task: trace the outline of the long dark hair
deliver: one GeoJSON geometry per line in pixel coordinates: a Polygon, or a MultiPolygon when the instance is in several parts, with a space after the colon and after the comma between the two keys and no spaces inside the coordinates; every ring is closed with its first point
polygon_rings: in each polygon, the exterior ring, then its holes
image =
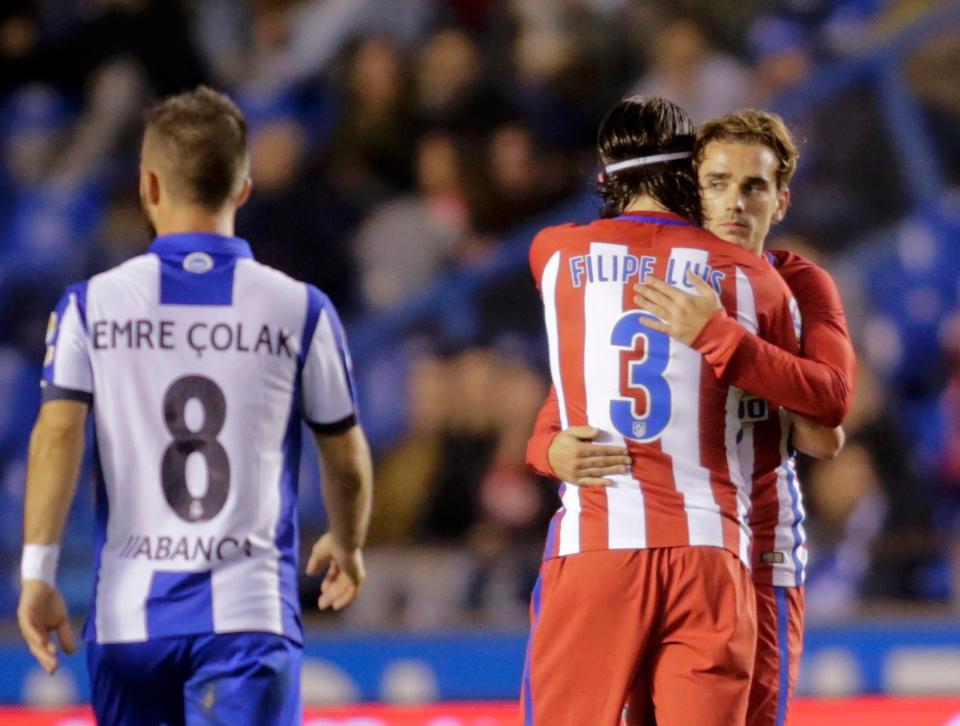
{"type": "MultiPolygon", "coordinates": [[[[607,113],[598,130],[598,152],[604,165],[644,156],[693,151],[696,140],[696,128],[684,110],[668,100],[658,97],[633,96],[622,100],[607,113]]],[[[646,193],[670,210],[697,224],[702,224],[702,215],[697,178],[692,157],[625,169],[609,174],[603,171],[597,186],[602,199],[601,217],[612,217],[622,213],[637,195],[646,193]]]]}

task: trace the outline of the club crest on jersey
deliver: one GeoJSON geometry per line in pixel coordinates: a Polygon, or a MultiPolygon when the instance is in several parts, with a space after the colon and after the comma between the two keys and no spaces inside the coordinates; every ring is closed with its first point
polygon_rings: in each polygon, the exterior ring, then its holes
{"type": "Polygon", "coordinates": [[[647,423],[644,421],[637,421],[633,423],[632,428],[633,434],[633,438],[640,439],[644,439],[646,435],[647,427],[647,423]]]}
{"type": "Polygon", "coordinates": [[[193,252],[185,256],[182,265],[184,270],[196,274],[203,274],[212,270],[214,266],[214,262],[211,256],[204,252],[193,252]]]}

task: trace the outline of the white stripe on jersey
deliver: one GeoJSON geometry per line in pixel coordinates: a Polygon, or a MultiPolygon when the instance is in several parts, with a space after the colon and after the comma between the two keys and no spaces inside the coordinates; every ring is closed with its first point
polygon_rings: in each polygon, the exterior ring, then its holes
{"type": "Polygon", "coordinates": [[[541,286],[548,343],[550,367],[558,403],[561,426],[565,430],[569,425],[560,362],[559,342],[558,337],[559,333],[556,292],[561,254],[558,250],[548,261],[542,274],[541,286]]]}
{"type": "Polygon", "coordinates": [[[782,463],[777,472],[777,493],[779,505],[778,522],[775,532],[775,550],[784,553],[785,557],[783,563],[775,563],[772,568],[773,584],[777,586],[793,587],[803,585],[805,579],[808,554],[805,544],[806,538],[802,522],[805,515],[800,488],[800,483],[796,472],[794,459],[790,457],[788,448],[790,432],[789,413],[781,408],[779,412],[782,434],[780,450],[782,463]]]}
{"type": "MultiPolygon", "coordinates": [[[[672,419],[661,439],[662,452],[672,456],[674,481],[678,492],[683,495],[691,545],[724,547],[722,517],[711,486],[710,472],[700,464],[700,435],[699,431],[700,413],[700,387],[702,356],[694,349],[671,341],[671,353],[664,375],[671,388],[673,407],[672,419]]],[[[677,247],[672,250],[670,259],[674,270],[683,271],[688,266],[706,270],[709,254],[706,250],[677,247]]]]}
{"type": "MultiPolygon", "coordinates": [[[[612,354],[610,335],[624,313],[623,286],[608,284],[587,284],[584,293],[584,380],[588,423],[600,430],[596,444],[626,446],[625,438],[616,431],[611,418],[610,402],[622,396],[619,389],[620,371],[619,356],[612,354]]],[[[605,489],[607,497],[608,546],[615,548],[646,548],[646,519],[643,494],[638,481],[628,473],[606,477],[614,483],[605,489]]],[[[630,251],[627,245],[592,242],[588,253],[596,259],[624,259],[630,251]]]]}
{"type": "MultiPolygon", "coordinates": [[[[564,430],[569,424],[561,370],[558,334],[557,285],[560,266],[561,254],[558,250],[548,261],[542,274],[541,289],[543,299],[551,372],[557,396],[561,425],[564,430]]],[[[580,498],[579,487],[572,485],[564,486],[564,491],[561,501],[565,512],[561,520],[556,535],[558,539],[558,555],[565,555],[579,552],[579,528],[580,498]]]]}
{"type": "MultiPolygon", "coordinates": [[[[749,527],[749,514],[750,510],[755,458],[753,425],[741,425],[739,407],[744,392],[732,386],[728,392],[726,411],[726,431],[728,462],[731,476],[737,485],[737,502],[743,536],[741,536],[741,556],[747,564],[751,562],[749,551],[751,538],[749,527]],[[737,439],[738,428],[740,439],[738,443],[737,439]]],[[[735,271],[735,280],[737,311],[737,321],[749,332],[755,335],[758,331],[755,296],[748,278],[738,266],[735,271]]]]}
{"type": "Polygon", "coordinates": [[[52,384],[61,388],[90,393],[92,389],[92,375],[89,363],[89,355],[86,345],[86,334],[79,310],[76,293],[70,293],[67,305],[63,312],[63,319],[58,322],[59,329],[53,351],[53,375],[52,384]]]}

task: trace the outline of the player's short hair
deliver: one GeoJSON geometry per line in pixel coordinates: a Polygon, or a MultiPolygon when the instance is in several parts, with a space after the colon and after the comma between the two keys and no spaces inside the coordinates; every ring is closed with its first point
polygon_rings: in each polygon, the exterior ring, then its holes
{"type": "Polygon", "coordinates": [[[246,120],[237,105],[226,95],[202,85],[193,90],[163,99],[147,112],[145,122],[145,136],[151,136],[159,142],[162,161],[168,171],[171,193],[181,201],[199,205],[212,210],[220,209],[237,191],[248,171],[247,130],[246,120]]]}
{"type": "Polygon", "coordinates": [[[622,100],[611,109],[601,123],[598,133],[598,150],[602,162],[607,168],[616,163],[651,156],[690,153],[690,157],[673,159],[614,170],[604,169],[597,187],[603,202],[600,214],[603,218],[621,214],[637,195],[646,193],[670,210],[698,224],[703,221],[697,180],[692,158],[696,137],[696,128],[686,112],[674,103],[659,97],[632,96],[622,100]]]}
{"type": "Polygon", "coordinates": [[[795,140],[781,116],[775,113],[754,109],[743,109],[707,122],[701,126],[697,141],[695,159],[698,164],[702,159],[707,145],[712,142],[733,142],[765,145],[774,152],[779,161],[776,176],[777,187],[781,190],[787,188],[796,170],[799,154],[795,140]]]}

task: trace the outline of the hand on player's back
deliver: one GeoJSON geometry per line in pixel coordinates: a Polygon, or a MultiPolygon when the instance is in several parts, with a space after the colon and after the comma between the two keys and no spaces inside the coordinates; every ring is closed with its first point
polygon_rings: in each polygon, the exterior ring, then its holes
{"type": "Polygon", "coordinates": [[[63,650],[68,654],[73,654],[76,649],[76,642],[67,615],[65,602],[57,589],[40,580],[23,580],[20,600],[17,612],[18,622],[22,634],[28,645],[31,652],[45,670],[51,674],[58,668],[57,647],[49,635],[56,629],[63,650]]]}
{"type": "Polygon", "coordinates": [[[563,481],[583,486],[607,486],[613,482],[603,477],[624,473],[628,470],[631,461],[626,448],[619,446],[594,444],[593,441],[599,433],[598,429],[588,426],[572,426],[562,431],[555,437],[548,450],[548,457],[550,465],[555,474],[563,481]]]}
{"type": "Polygon", "coordinates": [[[712,316],[722,307],[719,297],[714,289],[697,274],[692,274],[688,269],[686,277],[687,281],[699,292],[695,295],[685,292],[656,278],[648,277],[644,283],[634,285],[634,303],[643,309],[653,313],[663,321],[662,323],[645,317],[640,321],[644,326],[663,332],[687,345],[691,345],[712,316]]]}
{"type": "Polygon", "coordinates": [[[327,571],[322,582],[318,606],[321,610],[331,607],[335,610],[341,610],[350,604],[355,598],[365,578],[365,571],[361,549],[345,549],[336,542],[332,534],[328,532],[321,536],[314,545],[305,572],[310,575],[318,574],[327,567],[327,571]]]}

